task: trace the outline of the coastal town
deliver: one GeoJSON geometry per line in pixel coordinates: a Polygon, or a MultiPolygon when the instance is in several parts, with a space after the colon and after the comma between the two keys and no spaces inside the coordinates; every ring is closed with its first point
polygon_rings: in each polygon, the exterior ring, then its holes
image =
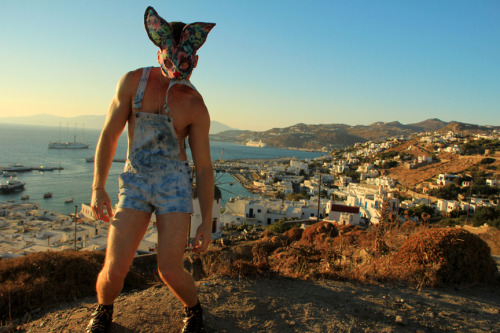
{"type": "MultiPolygon", "coordinates": [[[[389,211],[395,219],[402,223],[409,220],[419,223],[446,223],[450,225],[475,222],[478,226],[489,221],[478,220],[477,216],[486,217],[493,215],[492,224],[498,223],[498,216],[500,169],[500,134],[496,129],[486,133],[478,133],[445,131],[425,132],[410,136],[400,136],[389,138],[381,142],[357,143],[344,149],[336,149],[314,159],[302,160],[294,158],[230,160],[215,160],[214,167],[216,174],[229,173],[251,193],[251,197],[233,197],[227,202],[222,202],[219,189],[214,198],[212,239],[221,238],[223,228],[233,225],[268,226],[278,222],[299,222],[306,225],[320,220],[342,225],[354,225],[366,228],[381,221],[381,211],[389,211]]],[[[26,202],[18,203],[0,202],[0,258],[11,258],[43,251],[59,251],[68,249],[87,250],[105,250],[109,221],[98,221],[92,218],[91,208],[83,202],[75,214],[67,215],[41,209],[38,203],[26,202]]],[[[154,215],[147,232],[138,250],[138,254],[155,252],[157,235],[154,215]]],[[[195,230],[201,218],[195,193],[193,197],[195,209],[192,219],[191,231],[195,230]]]]}

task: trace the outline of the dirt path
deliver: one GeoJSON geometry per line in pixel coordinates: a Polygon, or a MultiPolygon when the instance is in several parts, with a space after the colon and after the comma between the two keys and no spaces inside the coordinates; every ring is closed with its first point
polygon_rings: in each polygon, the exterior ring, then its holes
{"type": "MultiPolygon", "coordinates": [[[[456,289],[425,289],[421,291],[405,287],[376,285],[361,285],[348,282],[328,281],[311,282],[283,278],[233,279],[215,277],[199,281],[200,298],[205,307],[207,328],[208,333],[239,332],[429,332],[449,331],[472,332],[500,332],[500,289],[498,284],[494,285],[456,289]]],[[[120,295],[115,304],[115,320],[111,332],[180,332],[182,308],[165,286],[155,285],[148,289],[120,295]]],[[[41,316],[19,327],[21,332],[82,332],[94,307],[95,298],[88,298],[78,302],[63,305],[49,312],[34,314],[41,316]]]]}

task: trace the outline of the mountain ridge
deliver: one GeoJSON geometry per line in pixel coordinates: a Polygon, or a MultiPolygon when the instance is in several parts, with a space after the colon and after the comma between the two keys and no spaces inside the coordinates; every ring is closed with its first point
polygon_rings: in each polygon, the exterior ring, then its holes
{"type": "Polygon", "coordinates": [[[441,131],[446,132],[450,131],[457,132],[482,133],[500,130],[500,126],[487,126],[463,123],[455,121],[446,122],[436,118],[432,118],[419,122],[405,125],[398,121],[386,122],[376,122],[369,125],[321,124],[308,124],[300,123],[284,128],[275,128],[265,131],[240,131],[236,130],[226,131],[211,136],[211,140],[228,141],[243,144],[251,140],[261,140],[270,147],[305,149],[317,150],[321,149],[325,150],[350,146],[356,143],[363,143],[369,141],[382,141],[392,137],[408,136],[419,133],[441,131]]]}
{"type": "MultiPolygon", "coordinates": [[[[70,117],[66,117],[43,113],[30,116],[20,116],[0,117],[0,123],[17,124],[47,126],[57,127],[60,124],[64,125],[68,124],[72,126],[76,123],[79,128],[83,124],[85,128],[98,129],[102,129],[105,121],[106,115],[85,115],[70,117]]],[[[213,120],[211,122],[210,134],[216,134],[225,131],[234,130],[234,128],[220,122],[213,120]]]]}

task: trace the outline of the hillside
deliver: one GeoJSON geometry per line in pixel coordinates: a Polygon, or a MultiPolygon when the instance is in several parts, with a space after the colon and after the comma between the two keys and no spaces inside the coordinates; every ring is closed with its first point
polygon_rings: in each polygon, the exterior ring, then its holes
{"type": "MultiPolygon", "coordinates": [[[[485,332],[500,330],[499,314],[500,290],[497,281],[491,280],[494,266],[487,245],[500,242],[500,231],[488,227],[474,228],[428,228],[407,224],[383,231],[377,228],[366,231],[351,227],[337,227],[319,222],[298,233],[296,228],[279,235],[269,232],[226,233],[223,239],[212,244],[208,252],[199,257],[187,253],[185,264],[195,277],[201,276],[197,283],[201,301],[204,305],[208,332],[392,332],[440,331],[447,330],[485,332]],[[382,248],[375,240],[382,231],[385,235],[382,248]],[[414,260],[425,253],[427,260],[418,264],[414,260]]],[[[66,251],[40,253],[25,257],[0,261],[0,305],[5,332],[80,332],[86,324],[95,304],[93,292],[95,277],[102,264],[103,253],[66,251]]],[[[181,327],[181,306],[169,290],[158,282],[154,254],[136,258],[126,281],[125,291],[116,299],[113,332],[179,332],[181,327]]]]}
{"type": "Polygon", "coordinates": [[[236,130],[226,131],[211,136],[211,140],[227,141],[240,143],[244,143],[250,140],[261,140],[269,146],[285,148],[320,149],[324,148],[329,149],[341,147],[346,147],[358,143],[363,143],[369,141],[382,141],[392,137],[407,136],[422,132],[431,132],[440,130],[445,131],[463,132],[466,131],[471,133],[490,132],[496,129],[500,129],[500,126],[484,126],[467,124],[456,122],[445,122],[438,119],[430,119],[417,123],[405,125],[397,121],[390,122],[386,123],[382,122],[377,122],[367,126],[363,125],[352,126],[343,124],[328,124],[310,125],[301,123],[284,128],[275,128],[265,131],[260,132],[252,131],[240,131],[236,130]]]}

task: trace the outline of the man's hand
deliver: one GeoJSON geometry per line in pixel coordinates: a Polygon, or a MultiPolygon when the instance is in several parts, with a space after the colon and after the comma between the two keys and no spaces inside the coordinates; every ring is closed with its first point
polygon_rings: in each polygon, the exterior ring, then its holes
{"type": "Polygon", "coordinates": [[[95,189],[92,193],[91,206],[93,213],[94,217],[100,220],[104,220],[104,214],[103,207],[106,207],[107,212],[110,219],[113,215],[111,203],[109,196],[105,190],[106,189],[95,189]]]}
{"type": "Polygon", "coordinates": [[[202,223],[197,229],[196,235],[193,243],[193,247],[192,251],[198,253],[206,251],[211,241],[211,223],[202,223]]]}

